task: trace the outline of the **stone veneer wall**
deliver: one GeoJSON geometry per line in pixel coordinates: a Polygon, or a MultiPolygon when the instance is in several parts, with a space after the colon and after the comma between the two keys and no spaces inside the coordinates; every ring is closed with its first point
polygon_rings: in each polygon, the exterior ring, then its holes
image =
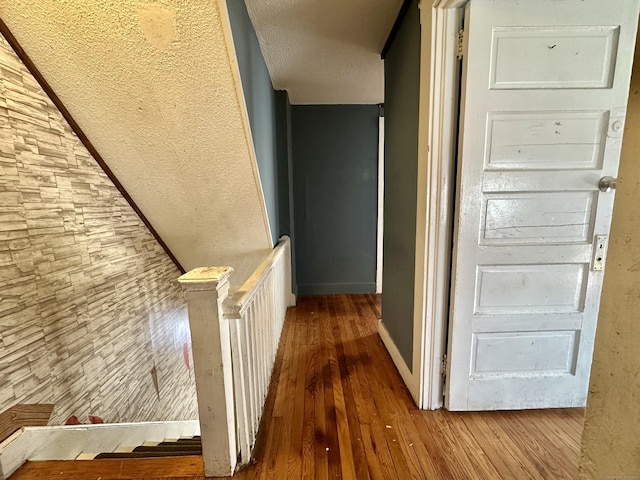
{"type": "Polygon", "coordinates": [[[98,415],[108,422],[197,419],[197,407],[194,377],[189,361],[191,344],[185,300],[176,280],[180,272],[86,149],[1,35],[0,40],[0,412],[17,403],[56,403],[50,424],[61,424],[72,414],[87,423],[87,415],[98,415]]]}

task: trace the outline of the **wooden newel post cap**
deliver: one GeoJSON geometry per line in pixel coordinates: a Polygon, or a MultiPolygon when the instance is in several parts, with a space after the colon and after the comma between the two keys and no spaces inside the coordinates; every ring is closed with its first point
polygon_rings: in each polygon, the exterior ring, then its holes
{"type": "Polygon", "coordinates": [[[203,290],[216,289],[218,286],[228,282],[230,276],[233,271],[233,267],[225,266],[223,267],[198,267],[186,273],[178,278],[178,282],[187,290],[203,290]]]}

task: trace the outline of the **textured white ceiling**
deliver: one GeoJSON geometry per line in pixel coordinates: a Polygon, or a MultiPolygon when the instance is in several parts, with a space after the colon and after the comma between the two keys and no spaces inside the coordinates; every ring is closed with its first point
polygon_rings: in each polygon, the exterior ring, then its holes
{"type": "Polygon", "coordinates": [[[232,67],[228,50],[230,33],[224,0],[136,0],[71,0],[0,0],[0,15],[114,173],[184,267],[231,265],[236,268],[233,283],[246,271],[244,265],[272,248],[254,159],[251,155],[237,89],[237,73],[232,67]]]}
{"type": "Polygon", "coordinates": [[[384,102],[384,71],[380,54],[403,0],[246,0],[247,8],[255,29],[275,88],[288,90],[292,104],[371,104],[384,102]]]}

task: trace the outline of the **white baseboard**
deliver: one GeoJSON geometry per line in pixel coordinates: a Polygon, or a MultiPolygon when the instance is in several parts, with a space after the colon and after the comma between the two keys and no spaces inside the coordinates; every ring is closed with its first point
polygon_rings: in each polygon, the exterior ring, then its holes
{"type": "Polygon", "coordinates": [[[191,437],[200,434],[200,425],[197,419],[187,421],[153,422],[61,426],[25,427],[16,432],[0,444],[0,480],[5,480],[27,460],[73,460],[82,452],[100,453],[113,451],[120,446],[138,446],[145,442],[161,441],[167,438],[191,437]]]}
{"type": "Polygon", "coordinates": [[[289,295],[287,306],[289,307],[296,306],[297,299],[295,294],[291,293],[289,295]]]}
{"type": "Polygon", "coordinates": [[[407,365],[381,319],[380,318],[378,332],[383,342],[411,395],[417,406],[419,403],[418,382],[407,365]]]}

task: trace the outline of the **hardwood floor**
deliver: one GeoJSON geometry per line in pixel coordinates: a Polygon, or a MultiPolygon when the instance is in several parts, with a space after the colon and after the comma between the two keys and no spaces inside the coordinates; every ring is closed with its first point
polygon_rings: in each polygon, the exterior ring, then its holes
{"type": "MultiPolygon", "coordinates": [[[[373,295],[300,297],[297,307],[288,312],[255,456],[256,462],[235,475],[233,479],[343,479],[347,480],[408,479],[449,480],[498,479],[575,479],[578,475],[578,463],[583,414],[582,409],[468,413],[417,410],[411,398],[376,332],[380,309],[379,298],[373,295]]],[[[202,479],[202,465],[192,457],[140,461],[30,462],[10,478],[17,480],[44,478],[87,479],[202,479]]]]}

